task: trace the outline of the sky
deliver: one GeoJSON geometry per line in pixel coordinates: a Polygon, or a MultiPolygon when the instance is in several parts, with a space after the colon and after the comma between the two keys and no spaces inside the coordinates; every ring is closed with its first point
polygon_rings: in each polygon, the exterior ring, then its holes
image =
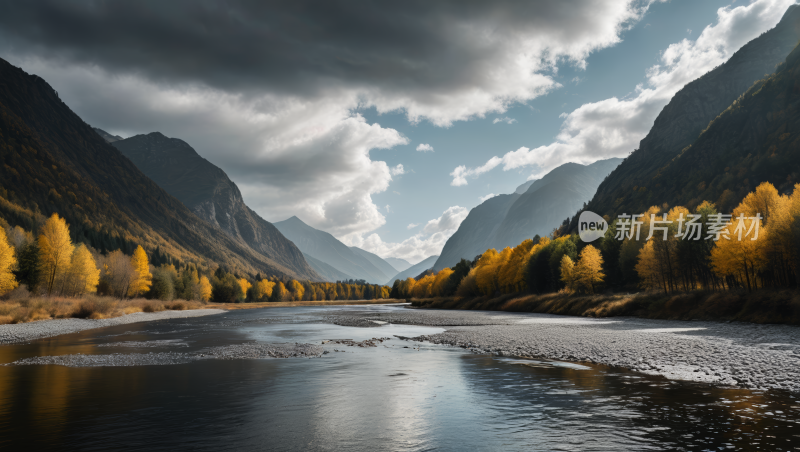
{"type": "Polygon", "coordinates": [[[566,162],[588,163],[611,157],[624,157],[637,148],[662,108],[681,87],[726,61],[740,46],[776,25],[793,0],[651,0],[538,1],[522,2],[437,1],[371,2],[357,1],[219,2],[183,1],[40,1],[0,3],[0,58],[44,78],[86,123],[124,137],[156,131],[185,141],[201,155],[224,170],[240,188],[247,204],[268,221],[280,221],[295,215],[312,226],[383,257],[399,257],[414,263],[438,253],[471,209],[490,196],[506,193],[566,162]]]}

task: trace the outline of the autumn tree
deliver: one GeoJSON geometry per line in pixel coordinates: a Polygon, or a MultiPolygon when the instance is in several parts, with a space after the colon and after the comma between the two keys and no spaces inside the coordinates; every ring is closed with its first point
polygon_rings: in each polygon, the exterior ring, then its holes
{"type": "Polygon", "coordinates": [[[103,269],[101,272],[101,279],[106,281],[111,293],[120,298],[126,298],[131,291],[132,282],[136,279],[138,275],[131,262],[131,258],[123,253],[121,250],[116,250],[109,253],[103,261],[103,269]]]}
{"type": "Polygon", "coordinates": [[[237,280],[237,281],[241,289],[242,293],[246,295],[248,291],[252,286],[252,285],[248,280],[244,278],[241,278],[237,280]]]}
{"type": "Polygon", "coordinates": [[[45,289],[49,296],[56,287],[57,280],[65,275],[69,269],[73,248],[69,233],[69,228],[65,221],[54,213],[44,224],[38,239],[39,251],[39,268],[45,284],[45,289]]]}
{"type": "Polygon", "coordinates": [[[262,279],[254,284],[251,290],[252,294],[251,297],[252,301],[257,302],[264,302],[268,301],[272,294],[274,287],[277,283],[269,281],[265,279],[262,279]]]}
{"type": "Polygon", "coordinates": [[[8,242],[6,238],[6,234],[0,229],[0,296],[16,288],[18,284],[12,272],[17,263],[14,249],[8,242]]]}
{"type": "MultiPolygon", "coordinates": [[[[741,241],[734,234],[734,226],[731,222],[726,229],[731,239],[719,239],[711,253],[711,261],[715,272],[719,275],[733,277],[739,281],[743,281],[749,291],[757,287],[757,274],[767,263],[766,256],[763,250],[765,241],[764,237],[767,232],[759,219],[744,220],[745,227],[749,228],[758,226],[760,230],[758,240],[751,240],[751,237],[744,237],[741,241]]],[[[736,213],[738,209],[733,211],[736,213]]]]}
{"type": "Polygon", "coordinates": [[[445,295],[449,281],[451,276],[454,272],[454,270],[450,268],[445,268],[437,273],[432,287],[431,292],[433,296],[441,296],[445,295]]]}
{"type": "Polygon", "coordinates": [[[209,280],[206,276],[201,276],[199,283],[200,301],[207,301],[211,298],[212,292],[212,286],[209,280]]]}
{"type": "Polygon", "coordinates": [[[599,251],[591,245],[588,245],[581,251],[578,263],[575,268],[575,281],[578,286],[590,293],[594,293],[597,285],[602,283],[605,276],[602,269],[603,263],[603,259],[599,251]]]}
{"type": "Polygon", "coordinates": [[[291,294],[290,293],[282,282],[278,281],[273,289],[272,294],[270,301],[277,302],[288,301],[291,294]]]}
{"type": "Polygon", "coordinates": [[[575,290],[575,266],[573,261],[570,256],[566,254],[562,256],[560,266],[560,277],[566,288],[570,290],[575,290]]]}
{"type": "Polygon", "coordinates": [[[84,244],[79,244],[73,251],[70,262],[70,267],[68,273],[68,280],[66,293],[74,296],[96,292],[100,276],[100,271],[97,267],[95,260],[91,253],[84,244]]]}
{"type": "Polygon", "coordinates": [[[303,297],[305,293],[305,289],[301,283],[295,280],[290,280],[288,284],[287,288],[291,293],[292,297],[294,301],[302,301],[303,297]]]}
{"type": "Polygon", "coordinates": [[[129,293],[130,296],[135,297],[149,290],[152,283],[152,275],[149,268],[149,263],[147,254],[140,244],[135,250],[130,260],[134,273],[133,277],[130,284],[129,293]]]}

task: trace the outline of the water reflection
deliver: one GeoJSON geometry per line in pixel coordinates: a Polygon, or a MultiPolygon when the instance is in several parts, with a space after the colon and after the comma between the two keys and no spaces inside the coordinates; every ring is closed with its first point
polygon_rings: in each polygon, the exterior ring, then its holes
{"type": "MultiPolygon", "coordinates": [[[[712,388],[705,385],[681,383],[607,367],[472,355],[465,350],[391,340],[375,348],[329,346],[346,350],[315,359],[235,361],[200,361],[182,365],[105,368],[69,368],[58,366],[0,366],[0,449],[167,450],[182,448],[201,450],[264,449],[292,450],[464,450],[469,448],[507,450],[715,450],[730,448],[748,450],[788,450],[798,445],[800,404],[792,395],[712,388]]],[[[395,325],[367,329],[299,322],[324,314],[324,310],[235,311],[222,316],[115,327],[21,345],[0,347],[0,363],[31,356],[82,353],[93,354],[169,351],[169,347],[139,350],[95,345],[112,341],[183,340],[190,345],[177,351],[252,341],[279,342],[320,342],[324,339],[364,339],[397,335],[429,334],[437,329],[395,325]],[[258,320],[266,316],[286,316],[281,320],[258,320]]]]}

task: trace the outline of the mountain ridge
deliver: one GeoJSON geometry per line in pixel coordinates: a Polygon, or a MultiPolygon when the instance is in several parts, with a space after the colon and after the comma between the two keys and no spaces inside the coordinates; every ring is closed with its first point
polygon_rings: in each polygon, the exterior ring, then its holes
{"type": "Polygon", "coordinates": [[[584,165],[576,163],[567,163],[555,168],[540,179],[523,183],[512,194],[502,194],[488,199],[471,210],[456,232],[449,238],[433,268],[437,271],[454,265],[462,258],[471,260],[491,248],[502,249],[508,246],[516,246],[524,240],[538,234],[542,236],[547,235],[591,199],[597,186],[622,160],[617,158],[611,158],[584,165]]]}
{"type": "MultiPolygon", "coordinates": [[[[791,5],[777,26],[747,43],[723,64],[684,86],[661,111],[647,135],[640,143],[640,147],[621,163],[598,188],[586,209],[615,218],[617,214],[643,211],[657,201],[646,196],[654,178],[662,168],[679,155],[687,146],[691,145],[716,117],[764,76],[773,73],[777,65],[784,61],[800,40],[800,5],[791,5]]],[[[577,214],[570,227],[573,231],[576,227],[577,214]]]]}
{"type": "MultiPolygon", "coordinates": [[[[294,271],[252,250],[196,217],[190,210],[142,173],[130,160],[104,139],[62,102],[53,88],[40,77],[29,74],[0,58],[0,161],[0,186],[3,197],[23,208],[46,215],[57,213],[69,222],[74,239],[102,249],[110,250],[139,243],[149,252],[159,251],[180,259],[208,265],[212,262],[249,274],[261,272],[290,277],[298,276],[294,271]]],[[[20,211],[4,204],[0,211],[12,221],[30,228],[36,227],[35,218],[24,218],[20,211]]]]}
{"type": "Polygon", "coordinates": [[[363,279],[369,283],[380,284],[385,280],[385,275],[362,255],[354,251],[327,232],[316,229],[306,224],[296,216],[289,217],[289,219],[274,223],[275,227],[286,237],[294,243],[303,253],[329,265],[335,269],[348,275],[352,279],[363,279]]]}
{"type": "Polygon", "coordinates": [[[262,218],[246,205],[238,187],[223,170],[201,156],[184,140],[166,137],[158,131],[115,141],[110,143],[130,160],[147,176],[191,210],[198,217],[221,229],[233,238],[242,242],[255,251],[292,270],[302,279],[317,280],[322,279],[306,261],[300,250],[273,225],[262,218]]]}

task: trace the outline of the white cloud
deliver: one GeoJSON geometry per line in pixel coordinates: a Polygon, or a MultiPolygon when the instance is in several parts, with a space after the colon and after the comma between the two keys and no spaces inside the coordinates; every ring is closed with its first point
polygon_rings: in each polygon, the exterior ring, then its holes
{"type": "MultiPolygon", "coordinates": [[[[418,262],[430,256],[440,254],[448,238],[452,236],[469,213],[468,209],[458,206],[452,206],[443,212],[441,216],[435,219],[428,221],[422,230],[404,241],[397,243],[385,242],[375,233],[364,236],[364,234],[352,234],[346,238],[345,243],[351,246],[356,246],[383,257],[396,257],[405,259],[411,262],[418,262]]],[[[413,223],[408,225],[408,230],[420,225],[413,223]]]]}
{"type": "Polygon", "coordinates": [[[423,152],[434,152],[434,148],[429,144],[419,144],[416,149],[416,151],[423,152]]]}
{"type": "Polygon", "coordinates": [[[506,153],[502,158],[494,156],[482,166],[474,169],[462,165],[453,170],[451,186],[467,185],[467,176],[476,177],[502,164],[505,171],[533,165],[537,170],[533,176],[538,177],[555,167],[566,162],[587,163],[606,158],[626,156],[637,147],[640,140],[647,134],[659,112],[683,86],[723,63],[738,49],[763,32],[775,26],[793,0],[758,0],[746,6],[719,8],[717,23],[707,26],[695,41],[685,39],[668,47],[661,56],[660,63],[648,69],[646,83],[637,86],[635,96],[628,99],[611,98],[583,105],[570,113],[561,115],[564,121],[555,142],[532,149],[525,147],[506,153]]]}
{"type": "Polygon", "coordinates": [[[502,122],[510,125],[516,123],[517,121],[516,119],[508,117],[504,117],[502,118],[495,118],[492,122],[493,124],[497,124],[502,122]]]}
{"type": "Polygon", "coordinates": [[[391,176],[392,175],[401,175],[406,173],[402,164],[398,164],[398,165],[390,169],[391,176]]]}
{"type": "Polygon", "coordinates": [[[387,212],[388,213],[392,213],[392,211],[390,205],[387,204],[385,207],[385,209],[387,212]]]}
{"type": "MultiPolygon", "coordinates": [[[[156,131],[185,140],[203,156],[220,167],[238,184],[248,204],[268,220],[277,221],[296,214],[312,225],[340,237],[372,231],[387,222],[371,196],[387,190],[392,178],[406,171],[372,158],[371,151],[409,143],[398,131],[367,122],[353,111],[373,107],[380,113],[400,111],[413,123],[426,120],[437,126],[450,126],[453,122],[504,113],[511,104],[531,100],[561,86],[552,78],[561,63],[583,68],[590,53],[618,44],[621,32],[643,16],[651,0],[599,0],[593,3],[573,5],[560,2],[522,8],[498,7],[489,14],[443,8],[430,10],[435,20],[414,21],[393,40],[351,40],[347,29],[333,45],[317,46],[317,41],[291,35],[295,28],[280,28],[290,42],[308,47],[309,62],[287,49],[286,62],[300,61],[281,76],[269,57],[283,57],[282,48],[256,45],[246,59],[231,65],[222,65],[254,40],[247,34],[260,27],[240,27],[232,35],[244,37],[242,42],[224,45],[215,39],[207,42],[206,24],[195,26],[193,16],[179,15],[189,23],[179,33],[200,31],[188,47],[165,46],[149,34],[125,34],[130,27],[101,29],[97,14],[113,14],[117,9],[71,8],[69,13],[91,26],[74,36],[65,31],[75,27],[45,27],[53,16],[33,10],[31,17],[43,21],[40,26],[6,27],[0,47],[5,58],[50,82],[69,106],[91,124],[125,136],[156,131]],[[426,37],[437,39],[434,47],[428,40],[411,43],[408,38],[417,37],[422,23],[426,37]],[[105,32],[110,45],[86,38],[84,34],[105,32]],[[51,34],[34,33],[34,29],[50,29],[51,34]],[[368,48],[347,47],[351,41],[368,48]]],[[[453,185],[467,184],[466,176],[482,174],[498,165],[500,158],[478,168],[455,170],[453,185]]],[[[169,10],[162,10],[163,20],[149,22],[159,32],[175,32],[169,10]]],[[[146,5],[125,20],[149,20],[146,5]]],[[[218,26],[225,27],[240,20],[227,16],[218,26]]],[[[434,151],[428,143],[416,147],[421,151],[434,151]]],[[[373,30],[371,20],[364,29],[373,30]]]]}
{"type": "Polygon", "coordinates": [[[417,223],[410,223],[409,225],[408,223],[407,229],[411,229],[415,228],[420,225],[417,223]]]}
{"type": "Polygon", "coordinates": [[[480,202],[483,202],[487,200],[496,196],[497,195],[493,193],[489,193],[489,194],[479,197],[480,202]]]}
{"type": "Polygon", "coordinates": [[[470,176],[474,176],[476,177],[497,167],[503,160],[497,156],[493,157],[483,165],[479,167],[471,169],[467,169],[466,166],[462,165],[456,168],[450,175],[453,176],[452,186],[458,186],[467,185],[467,181],[466,177],[470,176]]]}

